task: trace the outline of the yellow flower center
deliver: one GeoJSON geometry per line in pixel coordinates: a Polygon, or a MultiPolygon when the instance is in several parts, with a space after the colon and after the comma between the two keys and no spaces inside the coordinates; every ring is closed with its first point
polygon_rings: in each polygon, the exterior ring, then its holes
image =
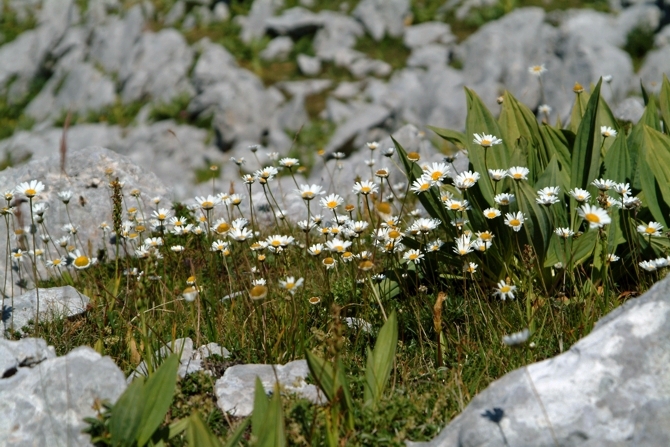
{"type": "Polygon", "coordinates": [[[228,231],[229,231],[230,227],[227,223],[221,223],[216,227],[216,231],[219,233],[224,233],[228,231]]]}
{"type": "Polygon", "coordinates": [[[359,263],[359,269],[364,270],[362,271],[367,271],[373,268],[374,266],[373,262],[369,260],[365,260],[359,263]]]}
{"type": "Polygon", "coordinates": [[[519,219],[511,219],[510,222],[511,226],[517,226],[521,225],[521,223],[519,219]]]}
{"type": "Polygon", "coordinates": [[[500,291],[502,293],[506,293],[510,292],[511,288],[509,285],[506,285],[502,287],[501,286],[500,291]]]}
{"type": "Polygon", "coordinates": [[[305,199],[312,199],[314,197],[314,193],[310,191],[307,191],[302,193],[302,198],[305,199]]]}
{"type": "Polygon", "coordinates": [[[83,256],[78,256],[73,262],[75,266],[80,268],[88,266],[90,262],[89,258],[86,256],[81,255],[83,256]]]}
{"type": "Polygon", "coordinates": [[[442,176],[441,172],[437,171],[436,171],[431,174],[431,179],[435,181],[438,181],[441,177],[442,176]]]}
{"type": "Polygon", "coordinates": [[[430,184],[428,183],[424,183],[419,187],[420,191],[425,191],[429,189],[430,188],[430,184]]]}
{"type": "Polygon", "coordinates": [[[333,209],[337,207],[337,201],[332,200],[328,202],[327,205],[328,208],[333,209]]]}
{"type": "Polygon", "coordinates": [[[364,194],[369,193],[371,190],[372,189],[368,186],[365,186],[361,187],[361,192],[364,194]]]}
{"type": "Polygon", "coordinates": [[[389,238],[394,239],[400,238],[401,234],[399,231],[395,230],[391,230],[388,234],[389,238]]]}
{"type": "Polygon", "coordinates": [[[600,217],[597,214],[593,213],[589,213],[585,214],[585,219],[590,222],[595,223],[600,223],[601,221],[600,217]]]}
{"type": "Polygon", "coordinates": [[[308,300],[310,304],[317,304],[321,301],[319,297],[312,297],[308,300]]]}
{"type": "Polygon", "coordinates": [[[487,213],[487,217],[492,218],[496,217],[497,215],[497,213],[490,211],[492,212],[487,213]]]}
{"type": "Polygon", "coordinates": [[[36,190],[30,188],[25,190],[25,195],[29,197],[32,197],[36,195],[36,190]]]}
{"type": "Polygon", "coordinates": [[[282,243],[278,240],[272,240],[271,243],[272,246],[275,247],[279,247],[281,244],[282,243]]]}
{"type": "Polygon", "coordinates": [[[522,174],[520,173],[514,173],[513,176],[514,179],[520,179],[522,178],[522,174]]]}
{"type": "Polygon", "coordinates": [[[323,260],[323,264],[327,266],[335,264],[334,263],[334,259],[332,257],[328,257],[323,260]]]}
{"type": "Polygon", "coordinates": [[[647,227],[645,230],[646,233],[651,234],[656,232],[656,230],[655,229],[651,227],[647,227]]]}
{"type": "Polygon", "coordinates": [[[256,285],[249,292],[251,299],[261,299],[265,298],[266,295],[268,290],[266,286],[260,285],[256,285]]]}
{"type": "Polygon", "coordinates": [[[409,259],[412,260],[416,260],[418,257],[419,256],[415,253],[413,253],[409,255],[409,259]]]}
{"type": "Polygon", "coordinates": [[[213,208],[214,205],[213,202],[209,201],[204,201],[203,203],[202,201],[201,207],[204,209],[209,209],[213,208]]]}
{"type": "Polygon", "coordinates": [[[167,216],[165,214],[161,213],[159,213],[157,217],[158,220],[165,220],[167,216]]]}
{"type": "Polygon", "coordinates": [[[407,157],[410,161],[415,162],[419,161],[420,159],[420,155],[416,152],[411,152],[407,154],[407,157]]]}
{"type": "Polygon", "coordinates": [[[492,144],[492,142],[491,141],[487,139],[483,139],[481,142],[481,145],[484,146],[491,146],[492,144]]]}

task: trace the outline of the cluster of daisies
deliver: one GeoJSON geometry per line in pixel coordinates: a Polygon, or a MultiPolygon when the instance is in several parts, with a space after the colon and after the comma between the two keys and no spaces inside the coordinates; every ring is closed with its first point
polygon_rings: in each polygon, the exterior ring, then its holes
{"type": "MultiPolygon", "coordinates": [[[[54,239],[45,224],[45,215],[48,209],[46,203],[37,201],[40,194],[44,191],[45,187],[42,182],[35,180],[19,184],[14,190],[9,190],[4,192],[5,205],[2,209],[8,231],[14,235],[8,247],[12,264],[19,278],[17,283],[23,287],[28,283],[23,276],[23,262],[29,260],[33,266],[40,264],[51,270],[57,270],[70,267],[80,270],[86,269],[97,262],[96,258],[89,257],[81,251],[81,243],[78,238],[79,227],[71,222],[61,228],[62,236],[54,239]],[[9,217],[18,213],[16,205],[17,199],[21,200],[28,199],[31,213],[31,224],[23,227],[17,226],[15,220],[9,217]]],[[[59,198],[67,207],[72,197],[72,191],[63,191],[58,193],[59,198]]]]}

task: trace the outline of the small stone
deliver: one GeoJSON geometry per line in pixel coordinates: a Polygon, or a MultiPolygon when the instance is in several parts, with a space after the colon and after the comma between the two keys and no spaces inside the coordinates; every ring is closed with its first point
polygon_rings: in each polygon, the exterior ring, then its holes
{"type": "Polygon", "coordinates": [[[314,403],[320,403],[325,400],[315,385],[307,384],[305,380],[309,374],[309,369],[305,360],[297,360],[283,365],[252,364],[242,365],[236,365],[226,369],[222,378],[215,383],[215,393],[217,397],[217,404],[221,410],[235,417],[246,417],[252,413],[256,378],[260,379],[266,392],[273,392],[275,384],[278,382],[281,392],[295,394],[314,403]]]}
{"type": "Polygon", "coordinates": [[[298,67],[303,74],[310,76],[315,76],[320,73],[322,68],[320,59],[302,54],[299,54],[297,58],[298,67]]]}
{"type": "Polygon", "coordinates": [[[229,8],[227,4],[223,2],[218,2],[214,7],[213,12],[213,16],[215,21],[222,22],[227,22],[230,18],[230,12],[229,8]]]}
{"type": "Polygon", "coordinates": [[[280,36],[270,41],[265,49],[260,54],[261,59],[268,61],[273,60],[284,60],[288,57],[294,46],[294,42],[290,37],[284,36],[280,36]]]}
{"type": "MultiPolygon", "coordinates": [[[[90,301],[89,297],[80,293],[71,286],[39,289],[39,309],[40,321],[51,321],[55,319],[72,317],[84,313],[90,301]]],[[[36,318],[37,306],[37,293],[34,289],[19,296],[13,298],[13,307],[11,299],[5,299],[4,304],[10,307],[8,311],[3,312],[3,325],[0,337],[2,337],[5,331],[11,329],[21,332],[22,328],[28,325],[30,321],[34,322],[36,318]]]]}

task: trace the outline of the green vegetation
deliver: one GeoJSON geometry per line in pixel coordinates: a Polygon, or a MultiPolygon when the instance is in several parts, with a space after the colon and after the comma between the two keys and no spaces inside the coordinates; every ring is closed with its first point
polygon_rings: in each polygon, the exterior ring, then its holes
{"type": "MultiPolygon", "coordinates": [[[[103,446],[122,432],[127,446],[155,435],[171,446],[229,443],[247,445],[271,432],[277,436],[267,445],[401,445],[406,440],[428,440],[492,381],[518,367],[559,354],[589,332],[598,319],[667,274],[670,240],[666,233],[670,208],[670,137],[666,123],[670,123],[670,82],[665,77],[659,97],[650,96],[641,122],[624,128],[613,118],[597,84],[589,94],[578,87],[571,121],[565,128],[538,123],[535,114],[506,92],[497,118],[467,89],[466,133],[433,128],[448,143],[468,151],[472,171],[450,175],[446,162],[424,166],[419,153],[408,153],[398,144],[388,160],[371,144],[371,156],[379,159],[378,166],[398,166],[407,178],[402,185],[389,185],[385,172],[370,170],[371,181],[348,185],[332,183],[338,169],[347,169],[347,159],[278,161],[250,176],[245,190],[196,199],[196,208],[175,203],[171,209],[143,205],[110,178],[112,227],[117,235],[98,247],[81,245],[75,237],[66,249],[52,242],[38,245],[52,260],[60,256],[62,267],[49,267],[45,286],[71,284],[92,299],[84,318],[38,323],[28,334],[43,337],[61,354],[83,344],[111,357],[128,374],[143,360],[150,366],[149,379],[136,385],[115,406],[103,406],[89,427],[103,446]],[[224,415],[214,404],[213,377],[200,374],[173,383],[163,376],[153,353],[173,339],[191,336],[196,346],[215,341],[231,351],[232,359],[214,359],[209,368],[218,375],[235,363],[282,363],[306,357],[312,372],[311,381],[322,389],[329,402],[322,406],[276,392],[270,400],[257,392],[255,414],[247,422],[224,415]],[[290,176],[308,162],[320,166],[327,180],[322,185],[300,186],[305,214],[280,220],[275,168],[290,176]],[[146,393],[156,393],[157,387],[165,390],[159,405],[144,407],[135,402],[146,393]],[[249,192],[258,191],[267,198],[248,211],[249,192]],[[421,203],[431,218],[420,218],[413,210],[421,203]],[[348,205],[342,197],[353,187],[357,193],[348,205]],[[526,330],[519,343],[505,336],[526,330]],[[321,186],[335,194],[319,197],[321,186]],[[110,252],[129,253],[111,261],[110,252]]],[[[34,271],[30,257],[17,266],[23,278],[31,278],[34,271]]],[[[306,128],[296,138],[296,147],[311,133],[325,130],[306,128]]],[[[14,241],[30,250],[39,238],[14,241]]],[[[228,179],[220,178],[212,188],[228,187],[228,179]]],[[[6,229],[14,223],[6,213],[6,229]]]]}
{"type": "Polygon", "coordinates": [[[633,61],[633,66],[635,71],[639,70],[647,53],[654,47],[654,30],[647,26],[638,26],[629,32],[626,43],[623,49],[630,54],[633,61]]]}

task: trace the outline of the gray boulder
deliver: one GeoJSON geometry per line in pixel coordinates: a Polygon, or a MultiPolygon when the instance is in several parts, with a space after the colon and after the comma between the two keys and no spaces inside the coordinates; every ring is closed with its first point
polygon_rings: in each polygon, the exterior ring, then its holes
{"type": "Polygon", "coordinates": [[[98,402],[105,400],[113,403],[124,392],[126,385],[124,374],[109,357],[103,357],[89,347],[80,347],[61,357],[56,357],[52,347],[46,348],[45,340],[28,338],[13,342],[0,339],[0,351],[4,356],[9,353],[14,354],[9,360],[17,365],[5,372],[0,379],[0,438],[7,447],[50,446],[91,446],[90,437],[81,431],[87,426],[83,418],[96,416],[94,408],[98,402]]]}
{"type": "Polygon", "coordinates": [[[117,73],[121,71],[124,62],[132,51],[134,46],[141,36],[144,26],[144,16],[140,5],[136,5],[127,11],[123,17],[113,16],[109,18],[106,24],[94,28],[91,39],[91,48],[90,53],[92,61],[102,67],[106,72],[113,73],[117,73]]]}
{"type": "Polygon", "coordinates": [[[616,119],[630,122],[634,124],[640,120],[644,112],[645,107],[641,99],[632,97],[630,97],[619,103],[613,111],[613,113],[616,119]]]}
{"type": "Polygon", "coordinates": [[[243,42],[247,43],[260,38],[265,34],[265,23],[267,19],[275,15],[276,10],[282,6],[283,6],[283,0],[254,0],[249,14],[242,22],[242,28],[240,36],[243,42]]]}
{"type": "Polygon", "coordinates": [[[441,22],[426,22],[420,24],[411,26],[406,28],[403,40],[405,46],[412,49],[434,43],[444,44],[446,45],[456,42],[456,37],[451,33],[451,29],[449,25],[441,22]]]}
{"type": "Polygon", "coordinates": [[[329,79],[314,79],[316,80],[294,81],[284,81],[276,84],[277,87],[292,96],[306,96],[315,95],[325,91],[332,86],[333,81],[329,79]]]}
{"type": "Polygon", "coordinates": [[[278,60],[284,60],[288,57],[294,46],[293,40],[289,37],[285,36],[279,36],[269,42],[267,46],[260,54],[261,59],[268,61],[277,59],[278,60]]]}
{"type": "Polygon", "coordinates": [[[172,26],[176,25],[179,21],[183,19],[183,18],[186,13],[186,3],[184,0],[180,0],[175,3],[165,16],[164,20],[164,24],[168,26],[172,26]]]}
{"type": "Polygon", "coordinates": [[[670,46],[665,46],[661,48],[651,51],[647,54],[643,64],[634,80],[630,84],[630,88],[639,89],[640,80],[645,88],[652,92],[659,93],[664,73],[666,76],[670,75],[670,46]]]}
{"type": "Polygon", "coordinates": [[[353,11],[353,16],[362,22],[368,32],[375,40],[380,41],[386,35],[394,37],[401,37],[404,31],[404,21],[410,12],[410,4],[409,0],[362,0],[353,11]]]}
{"type": "Polygon", "coordinates": [[[300,36],[314,32],[324,24],[324,17],[301,7],[294,7],[286,10],[279,16],[269,17],[265,20],[265,27],[267,32],[277,35],[283,35],[300,36]]]}
{"type": "Polygon", "coordinates": [[[339,126],[329,141],[325,149],[328,154],[339,151],[350,152],[352,148],[361,145],[365,141],[357,141],[357,139],[365,138],[366,132],[372,128],[383,124],[390,115],[390,110],[380,105],[370,104],[359,110],[346,121],[339,126]]]}
{"type": "Polygon", "coordinates": [[[351,17],[337,12],[324,10],[319,13],[322,18],[323,23],[323,27],[317,31],[312,45],[318,58],[325,61],[331,61],[335,59],[337,53],[342,50],[350,49],[354,47],[358,38],[364,35],[364,30],[361,24],[351,17]]]}
{"type": "Polygon", "coordinates": [[[450,51],[446,46],[438,44],[428,44],[414,49],[406,62],[408,67],[420,67],[429,68],[433,66],[443,67],[447,65],[450,51]]]}
{"type": "MultiPolygon", "coordinates": [[[[39,311],[40,321],[51,321],[55,319],[72,317],[84,313],[91,299],[70,286],[47,288],[39,288],[39,311]]],[[[21,332],[23,327],[27,326],[30,321],[34,322],[37,314],[37,293],[34,289],[16,297],[4,300],[4,310],[2,314],[2,325],[0,332],[0,338],[4,337],[4,332],[9,329],[21,332]]]]}
{"type": "MultiPolygon", "coordinates": [[[[89,147],[79,150],[68,150],[65,175],[60,168],[60,157],[55,149],[51,157],[31,159],[27,164],[0,172],[0,187],[2,191],[13,189],[22,182],[37,179],[45,185],[45,190],[33,201],[44,203],[48,206],[44,219],[52,238],[56,239],[67,234],[62,228],[70,222],[65,206],[56,195],[59,191],[72,190],[73,196],[68,208],[73,223],[79,226],[76,242],[79,249],[86,254],[89,241],[93,250],[88,256],[96,257],[98,249],[107,249],[108,256],[113,256],[108,241],[109,233],[105,234],[98,226],[105,220],[110,226],[112,222],[112,211],[109,196],[108,181],[116,177],[125,184],[124,189],[125,194],[136,187],[141,193],[140,200],[147,212],[155,207],[151,199],[157,196],[168,198],[169,191],[153,173],[143,170],[126,157],[101,147],[89,147]]],[[[18,287],[7,284],[6,294],[10,295],[19,292],[18,287]]],[[[29,215],[28,202],[16,204],[21,207],[24,216],[29,215]]],[[[5,269],[3,256],[0,266],[0,280],[4,285],[4,275],[5,269]]],[[[45,257],[45,261],[52,259],[54,246],[50,245],[45,257]]],[[[6,240],[0,242],[0,252],[6,253],[6,240]]],[[[76,240],[70,239],[70,243],[74,244],[76,240]]]]}
{"type": "Polygon", "coordinates": [[[71,68],[70,72],[60,77],[53,77],[27,107],[26,113],[38,121],[43,121],[47,119],[56,119],[68,110],[84,116],[90,112],[98,111],[113,104],[116,98],[114,84],[112,80],[98,71],[94,66],[88,63],[79,63],[71,68]]]}
{"type": "Polygon", "coordinates": [[[155,100],[168,102],[181,95],[193,96],[193,88],[187,78],[194,56],[193,51],[179,32],[173,29],[163,29],[157,33],[145,32],[133,47],[131,52],[125,58],[119,74],[119,78],[122,85],[121,98],[126,103],[141,99],[147,95],[155,100]]]}
{"type": "Polygon", "coordinates": [[[660,446],[670,444],[670,387],[670,356],[667,351],[670,343],[670,280],[666,278],[639,298],[630,300],[601,319],[591,333],[559,356],[515,370],[496,381],[472,400],[470,404],[430,443],[409,443],[413,446],[538,446],[660,446]]]}
{"type": "Polygon", "coordinates": [[[194,67],[192,74],[192,81],[197,89],[201,91],[209,85],[224,81],[231,81],[237,78],[241,75],[248,73],[253,76],[250,72],[240,72],[236,60],[223,46],[212,43],[208,40],[203,40],[197,43],[201,53],[194,67]]]}
{"type": "Polygon", "coordinates": [[[260,379],[266,392],[274,392],[274,386],[278,382],[280,391],[284,393],[295,394],[316,403],[322,402],[324,398],[315,386],[304,381],[309,376],[309,369],[305,360],[297,360],[283,365],[268,365],[258,364],[236,365],[226,369],[223,376],[215,384],[215,393],[217,397],[217,404],[222,411],[237,417],[244,417],[250,415],[253,409],[254,390],[256,378],[260,379]]]}

